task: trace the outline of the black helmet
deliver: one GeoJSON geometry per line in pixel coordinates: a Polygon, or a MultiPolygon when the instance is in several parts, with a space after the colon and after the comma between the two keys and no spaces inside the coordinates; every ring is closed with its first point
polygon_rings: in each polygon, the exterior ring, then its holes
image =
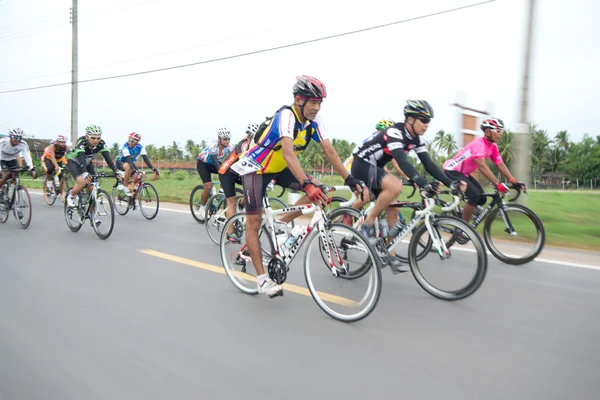
{"type": "Polygon", "coordinates": [[[293,95],[299,95],[311,98],[316,98],[323,99],[327,97],[327,92],[324,84],[319,80],[313,77],[305,75],[296,77],[297,80],[293,87],[293,95]]]}
{"type": "Polygon", "coordinates": [[[421,116],[430,118],[434,118],[434,112],[432,108],[428,102],[424,100],[407,100],[407,104],[404,108],[404,113],[405,117],[414,116],[412,117],[417,117],[421,116]]]}

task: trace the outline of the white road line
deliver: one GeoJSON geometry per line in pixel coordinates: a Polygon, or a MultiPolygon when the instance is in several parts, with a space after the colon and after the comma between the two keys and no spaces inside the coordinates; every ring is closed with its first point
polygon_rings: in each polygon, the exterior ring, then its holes
{"type": "MultiPolygon", "coordinates": [[[[532,261],[542,263],[572,267],[600,271],[600,266],[596,265],[591,265],[579,263],[568,262],[548,259],[542,258],[537,258],[532,261]]],[[[189,214],[192,213],[188,210],[179,210],[161,207],[159,211],[164,211],[180,213],[185,213],[189,214]]],[[[473,252],[476,250],[464,248],[456,248],[453,250],[473,252]]],[[[29,192],[33,194],[43,195],[43,193],[33,192],[29,192]]],[[[401,242],[409,244],[409,241],[403,240],[401,242]]],[[[488,256],[494,257],[488,250],[488,256]]]]}

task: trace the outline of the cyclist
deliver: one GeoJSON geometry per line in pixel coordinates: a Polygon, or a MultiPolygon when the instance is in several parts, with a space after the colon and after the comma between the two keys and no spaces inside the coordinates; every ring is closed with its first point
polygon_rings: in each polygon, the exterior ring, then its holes
{"type": "Polygon", "coordinates": [[[485,159],[490,158],[502,175],[519,190],[525,187],[524,183],[518,181],[512,175],[500,155],[497,143],[502,138],[504,126],[502,119],[491,118],[482,121],[480,128],[485,135],[475,139],[468,144],[453,157],[443,164],[443,168],[450,179],[467,179],[469,184],[466,193],[468,200],[463,212],[463,220],[470,221],[477,206],[484,206],[487,197],[480,195],[484,191],[477,180],[469,174],[479,169],[486,178],[495,185],[499,193],[507,193],[510,189],[498,180],[487,165],[485,159]]]}
{"type": "MultiPolygon", "coordinates": [[[[363,234],[367,237],[373,236],[373,226],[375,219],[391,202],[395,200],[402,190],[402,184],[400,180],[392,175],[387,173],[383,168],[391,159],[395,159],[402,170],[407,174],[411,181],[427,191],[439,192],[440,188],[439,180],[448,187],[455,188],[459,186],[458,182],[453,182],[429,157],[424,140],[422,139],[434,114],[433,109],[427,101],[421,100],[408,100],[404,110],[405,122],[397,123],[380,132],[376,132],[354,151],[355,158],[352,164],[351,174],[364,182],[371,189],[377,198],[374,208],[367,216],[361,227],[363,234]],[[427,171],[437,180],[430,182],[420,175],[412,164],[408,160],[406,155],[410,150],[414,150],[427,171]]],[[[389,207],[386,213],[386,219],[390,227],[397,222],[398,215],[397,208],[389,207]]]]}
{"type": "Polygon", "coordinates": [[[109,168],[118,176],[116,167],[111,158],[108,147],[101,137],[103,131],[99,126],[91,125],[85,129],[85,136],[80,137],[75,145],[66,155],[67,161],[67,167],[76,182],[69,196],[67,196],[67,205],[70,207],[76,207],[75,196],[80,193],[84,186],[92,181],[91,175],[96,174],[92,164],[92,160],[96,154],[101,154],[106,162],[109,168]]]}
{"type": "MultiPolygon", "coordinates": [[[[353,178],[344,168],[343,164],[328,138],[321,118],[318,114],[323,100],[327,95],[325,84],[313,77],[304,75],[296,78],[296,82],[293,87],[294,102],[292,106],[283,106],[277,111],[264,130],[257,131],[257,141],[231,168],[242,176],[247,217],[246,224],[246,241],[252,261],[257,273],[257,283],[258,293],[273,296],[282,291],[282,286],[272,281],[264,271],[263,263],[258,235],[261,224],[263,200],[267,186],[274,178],[280,187],[302,190],[307,194],[297,203],[310,203],[325,204],[330,200],[323,191],[321,182],[306,175],[301,166],[296,154],[305,149],[312,139],[320,144],[327,158],[335,169],[345,180],[345,184],[361,191],[360,182],[353,178]]],[[[285,223],[290,221],[282,219],[285,223]]]]}
{"type": "MultiPolygon", "coordinates": [[[[7,138],[0,139],[0,169],[22,167],[22,158],[17,161],[17,157],[21,152],[27,165],[31,172],[33,179],[37,178],[37,173],[32,160],[28,144],[22,140],[23,132],[21,128],[13,128],[8,133],[9,137],[7,138]]],[[[2,193],[2,187],[9,175],[5,173],[0,173],[0,198],[3,198],[2,193]]]]}
{"type": "Polygon", "coordinates": [[[231,169],[231,165],[235,163],[239,158],[239,156],[247,151],[255,134],[259,127],[259,125],[255,123],[250,123],[246,129],[246,137],[237,144],[227,158],[222,162],[218,171],[222,189],[227,200],[226,218],[230,218],[235,213],[236,207],[236,197],[235,184],[242,184],[240,176],[236,172],[231,169]]]}
{"type": "Polygon", "coordinates": [[[58,135],[57,138],[52,140],[49,146],[45,147],[44,152],[41,158],[42,164],[46,172],[47,178],[47,185],[51,188],[51,181],[54,180],[55,186],[58,190],[58,192],[62,194],[62,189],[63,183],[59,181],[59,175],[66,163],[65,154],[71,149],[67,145],[67,138],[63,135],[58,135]],[[59,174],[55,174],[58,170],[59,174]]]}
{"type": "Polygon", "coordinates": [[[158,168],[153,167],[143,145],[139,143],[141,139],[141,135],[135,132],[129,134],[127,142],[123,144],[116,159],[116,166],[119,171],[124,171],[123,183],[118,188],[122,190],[129,197],[133,196],[128,187],[129,181],[131,177],[137,170],[135,163],[138,157],[141,156],[145,163],[154,173],[158,173],[158,168]]]}
{"type": "Polygon", "coordinates": [[[198,156],[197,165],[197,170],[202,180],[204,187],[201,197],[201,206],[199,212],[199,219],[203,221],[205,213],[205,206],[210,194],[212,187],[212,179],[211,174],[217,173],[222,163],[234,149],[230,144],[231,132],[225,128],[219,128],[217,134],[218,140],[205,147],[198,156]]]}

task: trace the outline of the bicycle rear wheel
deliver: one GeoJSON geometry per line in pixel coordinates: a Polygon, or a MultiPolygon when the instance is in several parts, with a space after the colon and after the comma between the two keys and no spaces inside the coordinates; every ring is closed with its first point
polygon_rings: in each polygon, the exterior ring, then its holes
{"type": "Polygon", "coordinates": [[[150,220],[154,219],[157,215],[159,210],[159,197],[157,191],[152,184],[148,183],[143,183],[143,186],[138,189],[137,198],[141,213],[146,219],[150,220]]]}
{"type": "Polygon", "coordinates": [[[206,205],[205,220],[205,225],[210,239],[216,244],[220,244],[222,229],[227,220],[226,214],[227,204],[227,200],[223,193],[217,193],[209,198],[206,205]]]}
{"type": "Polygon", "coordinates": [[[31,222],[32,210],[30,197],[28,192],[25,187],[19,187],[15,194],[15,199],[13,207],[14,214],[20,227],[23,229],[27,229],[31,222]]]}
{"type": "Polygon", "coordinates": [[[118,189],[118,186],[114,186],[112,190],[112,194],[113,202],[115,209],[118,214],[123,216],[127,214],[130,208],[131,197],[127,196],[123,189],[118,189]]]}
{"type": "MultiPolygon", "coordinates": [[[[66,200],[64,203],[64,210],[65,220],[69,229],[73,232],[78,232],[81,228],[83,222],[81,217],[79,213],[79,208],[77,207],[74,208],[68,207],[68,203],[66,200]]],[[[71,188],[69,188],[65,196],[65,200],[69,196],[71,192],[71,188]]],[[[81,202],[80,201],[80,194],[77,195],[77,203],[81,202]]]]}
{"type": "Polygon", "coordinates": [[[545,243],[545,229],[541,220],[532,210],[524,206],[517,204],[509,204],[504,206],[502,210],[498,208],[491,211],[486,218],[484,228],[484,236],[485,242],[489,250],[496,258],[505,263],[513,265],[521,265],[529,262],[539,255],[543,248],[545,243]],[[502,212],[506,214],[503,217],[502,212]]]}
{"type": "Polygon", "coordinates": [[[111,198],[107,192],[103,190],[98,190],[95,201],[91,206],[89,212],[92,225],[95,232],[100,239],[105,240],[111,235],[114,227],[114,207],[111,198]]]}
{"type": "Polygon", "coordinates": [[[200,213],[201,205],[201,195],[204,189],[204,185],[201,184],[194,187],[190,195],[190,199],[189,203],[191,212],[194,219],[199,223],[203,224],[204,222],[203,218],[205,217],[204,213],[200,213]]]}
{"type": "Polygon", "coordinates": [[[418,284],[428,293],[437,298],[449,301],[463,299],[473,294],[482,284],[487,272],[487,256],[484,244],[478,233],[462,219],[450,216],[432,216],[431,221],[432,233],[429,232],[425,223],[415,229],[409,245],[409,262],[412,273],[418,284]],[[466,239],[463,246],[456,242],[452,248],[452,252],[449,248],[446,255],[440,254],[434,245],[434,251],[427,252],[425,257],[420,260],[416,257],[422,240],[442,241],[446,243],[452,235],[461,235],[466,239]]]}
{"type": "MultiPolygon", "coordinates": [[[[6,222],[9,216],[10,207],[8,203],[8,202],[5,201],[4,194],[2,194],[2,198],[0,198],[0,223],[3,223],[2,224],[6,222]]],[[[7,189],[8,191],[8,187],[6,187],[7,189]]]]}
{"type": "Polygon", "coordinates": [[[377,304],[381,293],[382,283],[381,271],[378,258],[372,245],[355,229],[346,225],[334,223],[325,228],[326,243],[323,242],[320,232],[316,229],[307,240],[307,246],[304,262],[305,279],[311,295],[319,307],[327,314],[335,319],[346,322],[353,322],[363,319],[371,313],[377,304]],[[349,264],[355,264],[356,269],[366,265],[370,265],[367,271],[358,279],[339,279],[353,268],[349,264]],[[321,254],[323,245],[327,248],[327,261],[325,264],[321,254]]]}
{"type": "Polygon", "coordinates": [[[55,180],[51,180],[51,187],[48,187],[47,184],[48,182],[47,175],[44,175],[43,182],[42,180],[43,195],[45,202],[50,206],[51,206],[55,203],[57,196],[57,192],[58,188],[55,188],[54,181],[55,180]]]}

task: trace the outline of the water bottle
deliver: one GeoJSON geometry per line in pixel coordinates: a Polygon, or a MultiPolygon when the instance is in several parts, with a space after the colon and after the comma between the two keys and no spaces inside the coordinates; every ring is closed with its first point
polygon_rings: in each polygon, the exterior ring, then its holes
{"type": "Polygon", "coordinates": [[[54,183],[57,188],[58,188],[60,181],[59,183],[59,178],[58,176],[54,176],[54,183]]]}
{"type": "Polygon", "coordinates": [[[294,245],[298,237],[302,232],[303,230],[300,226],[296,225],[295,225],[287,239],[285,243],[284,244],[285,247],[290,248],[294,245]]]}
{"type": "Polygon", "coordinates": [[[380,218],[379,221],[380,233],[382,238],[387,238],[389,234],[389,227],[386,219],[384,218],[380,218]]]}

